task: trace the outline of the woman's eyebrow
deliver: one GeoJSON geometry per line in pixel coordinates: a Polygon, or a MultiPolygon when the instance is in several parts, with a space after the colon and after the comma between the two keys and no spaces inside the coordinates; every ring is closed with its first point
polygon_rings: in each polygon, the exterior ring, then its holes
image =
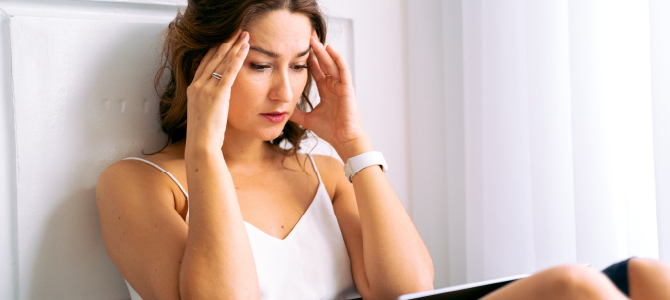
{"type": "Polygon", "coordinates": [[[311,49],[311,45],[310,45],[307,50],[304,51],[299,53],[298,54],[296,57],[300,57],[304,56],[309,53],[311,49]]]}
{"type": "MultiPolygon", "coordinates": [[[[277,53],[271,52],[273,51],[266,50],[260,47],[254,46],[252,46],[248,49],[253,50],[262,53],[273,58],[277,58],[281,57],[281,55],[277,53]]],[[[296,57],[301,57],[307,54],[308,54],[311,49],[311,45],[310,45],[307,50],[304,51],[297,54],[296,57]]]]}

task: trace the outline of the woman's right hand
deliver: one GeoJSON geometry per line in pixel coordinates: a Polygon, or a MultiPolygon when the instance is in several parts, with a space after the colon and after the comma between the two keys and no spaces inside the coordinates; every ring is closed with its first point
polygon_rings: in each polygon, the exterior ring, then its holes
{"type": "Polygon", "coordinates": [[[216,47],[212,47],[203,58],[197,69],[193,80],[187,91],[187,118],[188,122],[187,133],[187,144],[200,146],[222,148],[227,121],[229,102],[232,85],[249,51],[249,32],[238,32],[230,40],[216,47]],[[219,80],[211,75],[215,72],[223,77],[219,80]]]}

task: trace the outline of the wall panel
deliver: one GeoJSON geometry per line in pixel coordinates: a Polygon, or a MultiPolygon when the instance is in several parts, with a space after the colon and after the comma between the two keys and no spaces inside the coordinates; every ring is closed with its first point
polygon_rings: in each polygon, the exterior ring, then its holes
{"type": "Polygon", "coordinates": [[[19,283],[21,297],[33,299],[117,299],[127,297],[127,292],[120,275],[107,255],[103,245],[95,200],[95,187],[99,174],[111,163],[124,157],[157,150],[166,138],[160,131],[158,116],[158,99],[151,84],[156,66],[150,47],[165,24],[113,22],[89,20],[33,17],[13,17],[11,21],[12,55],[14,86],[18,172],[17,187],[19,283]]]}
{"type": "Polygon", "coordinates": [[[9,17],[0,10],[0,223],[0,265],[4,266],[0,270],[0,289],[7,299],[13,299],[17,297],[17,269],[16,202],[16,161],[12,90],[11,69],[11,55],[9,29],[9,17]]]}

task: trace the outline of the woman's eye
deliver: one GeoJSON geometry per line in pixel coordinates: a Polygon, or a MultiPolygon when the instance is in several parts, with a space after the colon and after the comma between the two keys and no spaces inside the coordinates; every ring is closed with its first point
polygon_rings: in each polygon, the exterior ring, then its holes
{"type": "MultiPolygon", "coordinates": [[[[269,69],[272,67],[268,65],[259,65],[251,63],[250,66],[251,69],[257,72],[263,72],[267,69],[269,69]]],[[[293,70],[299,72],[304,70],[308,68],[308,66],[306,65],[296,65],[289,67],[293,70]]]]}
{"type": "Polygon", "coordinates": [[[295,71],[301,71],[306,69],[309,67],[306,65],[296,65],[292,67],[295,71]]]}
{"type": "Polygon", "coordinates": [[[271,67],[267,65],[262,65],[250,64],[250,68],[255,71],[259,72],[263,72],[266,68],[267,69],[271,67]]]}

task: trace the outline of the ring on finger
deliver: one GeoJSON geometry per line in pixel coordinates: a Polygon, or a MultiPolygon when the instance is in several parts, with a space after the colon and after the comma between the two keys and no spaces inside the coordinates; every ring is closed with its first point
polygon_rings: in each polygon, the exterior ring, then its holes
{"type": "Polygon", "coordinates": [[[213,74],[212,72],[212,77],[213,77],[219,80],[222,78],[222,75],[218,73],[214,72],[213,74]]]}

